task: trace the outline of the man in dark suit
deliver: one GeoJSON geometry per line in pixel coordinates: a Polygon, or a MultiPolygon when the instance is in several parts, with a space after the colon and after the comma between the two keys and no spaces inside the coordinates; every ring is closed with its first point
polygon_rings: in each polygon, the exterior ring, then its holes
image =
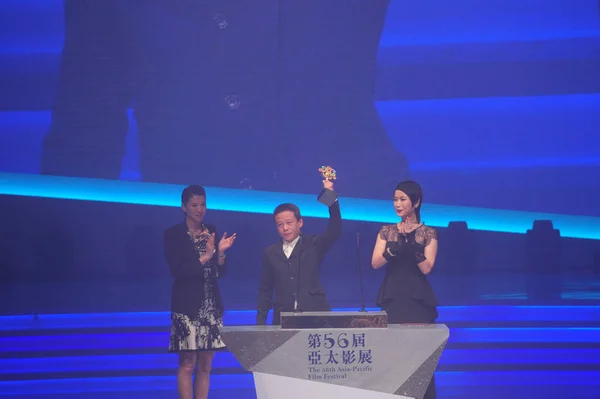
{"type": "Polygon", "coordinates": [[[325,232],[319,235],[306,235],[301,233],[303,221],[299,208],[295,205],[287,203],[277,206],[274,212],[274,218],[281,240],[264,250],[261,281],[259,289],[256,322],[260,325],[265,325],[269,309],[274,308],[273,324],[280,324],[280,312],[299,310],[308,311],[327,311],[331,309],[326,297],[326,293],[320,281],[320,266],[325,255],[341,235],[341,214],[337,196],[333,190],[333,182],[326,179],[323,183],[324,189],[320,196],[319,201],[329,206],[329,223],[325,232]]]}

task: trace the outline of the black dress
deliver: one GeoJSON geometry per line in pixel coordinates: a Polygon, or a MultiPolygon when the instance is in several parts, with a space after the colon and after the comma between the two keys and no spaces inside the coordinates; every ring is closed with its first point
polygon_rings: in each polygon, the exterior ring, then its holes
{"type": "Polygon", "coordinates": [[[377,305],[388,313],[388,322],[392,324],[413,323],[434,323],[438,316],[437,309],[438,301],[427,278],[420,270],[416,259],[411,251],[418,246],[425,248],[433,239],[437,239],[436,229],[423,225],[406,235],[399,232],[396,224],[383,226],[380,230],[379,237],[387,242],[398,242],[402,249],[397,257],[388,262],[384,279],[380,287],[377,297],[377,305]]]}
{"type": "MultiPolygon", "coordinates": [[[[194,351],[210,351],[226,349],[226,344],[221,340],[220,331],[223,326],[223,308],[217,280],[225,271],[225,265],[218,265],[216,253],[211,260],[204,265],[200,263],[199,258],[206,253],[207,238],[196,238],[188,231],[186,225],[182,224],[165,231],[165,250],[170,267],[175,280],[173,285],[169,352],[194,351]]],[[[215,231],[214,227],[203,225],[202,230],[215,231]]]]}
{"type": "MultiPolygon", "coordinates": [[[[408,234],[401,234],[396,224],[383,226],[378,235],[387,242],[398,242],[401,249],[398,255],[387,263],[385,276],[377,296],[377,303],[388,315],[388,323],[393,324],[421,323],[426,324],[434,323],[438,316],[437,308],[438,302],[430,284],[426,277],[418,267],[418,263],[413,251],[416,247],[423,250],[433,239],[437,239],[437,232],[433,228],[423,225],[408,234]]],[[[436,384],[433,375],[423,399],[436,399],[436,384]]]]}

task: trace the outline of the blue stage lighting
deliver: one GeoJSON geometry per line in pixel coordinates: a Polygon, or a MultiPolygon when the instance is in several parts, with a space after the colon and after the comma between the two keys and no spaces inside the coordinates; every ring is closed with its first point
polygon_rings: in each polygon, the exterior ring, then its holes
{"type": "MultiPolygon", "coordinates": [[[[178,185],[124,181],[21,174],[0,173],[0,194],[64,199],[175,207],[180,207],[180,193],[184,186],[178,185]]],[[[467,207],[429,204],[423,210],[423,217],[430,226],[447,227],[449,222],[460,220],[465,221],[471,230],[477,230],[525,234],[535,220],[551,220],[555,228],[559,229],[562,237],[600,240],[600,217],[582,216],[467,207]]],[[[305,217],[328,218],[327,209],[316,201],[316,195],[207,187],[210,208],[214,210],[270,214],[277,205],[283,202],[294,202],[301,208],[305,217]]],[[[344,218],[348,220],[388,223],[394,218],[391,201],[354,198],[343,198],[344,218]]]]}

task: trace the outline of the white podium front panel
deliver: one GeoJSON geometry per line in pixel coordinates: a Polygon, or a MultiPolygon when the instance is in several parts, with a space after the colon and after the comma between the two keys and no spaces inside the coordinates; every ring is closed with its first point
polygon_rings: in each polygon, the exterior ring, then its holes
{"type": "MultiPolygon", "coordinates": [[[[387,328],[324,329],[283,330],[278,326],[247,326],[225,327],[222,332],[222,336],[229,349],[245,369],[254,372],[257,392],[260,399],[279,397],[274,395],[279,386],[283,388],[298,385],[307,397],[314,399],[322,397],[330,398],[334,391],[354,391],[363,398],[385,398],[387,394],[395,397],[422,398],[449,337],[449,329],[444,325],[391,325],[387,328]],[[368,396],[377,393],[385,396],[368,396]],[[314,392],[309,397],[306,392],[314,392]]],[[[288,393],[285,399],[292,399],[288,393]]],[[[347,393],[342,398],[350,398],[347,393]]]]}
{"type": "Polygon", "coordinates": [[[319,398],[358,399],[414,399],[406,396],[391,394],[349,387],[336,384],[325,384],[318,382],[295,378],[255,372],[254,377],[255,385],[258,398],[263,399],[315,399],[319,398]]]}

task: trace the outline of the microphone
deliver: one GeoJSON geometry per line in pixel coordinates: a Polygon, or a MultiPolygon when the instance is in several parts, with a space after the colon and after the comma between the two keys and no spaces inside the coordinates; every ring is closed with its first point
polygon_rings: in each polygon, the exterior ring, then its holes
{"type": "Polygon", "coordinates": [[[361,266],[360,247],[360,234],[358,231],[356,234],[356,245],[357,261],[357,265],[359,274],[359,278],[361,294],[361,307],[360,312],[366,312],[365,305],[364,289],[363,282],[362,270],[361,266]]]}
{"type": "MultiPolygon", "coordinates": [[[[298,293],[300,286],[300,272],[301,266],[298,262],[298,266],[296,274],[296,286],[295,286],[293,295],[294,301],[294,308],[293,312],[296,313],[302,313],[302,311],[299,306],[298,301],[298,293]]],[[[292,252],[290,256],[289,264],[291,267],[291,258],[297,256],[292,252]]],[[[302,238],[300,238],[296,245],[300,245],[302,241],[302,238]]]]}
{"type": "Polygon", "coordinates": [[[294,292],[294,308],[293,313],[302,313],[298,306],[297,296],[297,292],[294,292]]]}

